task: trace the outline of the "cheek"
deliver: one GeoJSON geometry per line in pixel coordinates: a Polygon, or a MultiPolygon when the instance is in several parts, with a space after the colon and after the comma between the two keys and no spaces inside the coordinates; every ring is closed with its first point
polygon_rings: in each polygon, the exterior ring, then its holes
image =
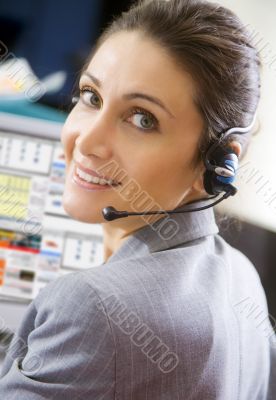
{"type": "Polygon", "coordinates": [[[185,182],[187,182],[188,174],[185,174],[185,166],[182,158],[176,157],[175,154],[172,155],[166,154],[162,157],[151,154],[151,155],[144,156],[142,160],[132,160],[128,176],[138,183],[141,187],[141,189],[146,191],[149,193],[155,193],[164,190],[185,186],[185,182]]]}
{"type": "Polygon", "coordinates": [[[185,162],[185,154],[179,153],[176,150],[169,153],[168,152],[162,157],[149,157],[144,159],[139,170],[137,168],[137,179],[142,189],[162,207],[166,209],[174,208],[175,204],[182,199],[184,193],[191,187],[193,180],[193,173],[189,165],[189,160],[185,162]]]}

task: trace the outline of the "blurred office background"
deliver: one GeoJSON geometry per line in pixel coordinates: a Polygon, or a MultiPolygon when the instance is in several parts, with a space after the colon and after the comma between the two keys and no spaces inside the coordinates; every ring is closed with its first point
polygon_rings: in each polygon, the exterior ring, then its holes
{"type": "Polygon", "coordinates": [[[15,54],[17,58],[23,57],[28,60],[34,72],[40,79],[54,72],[62,70],[68,74],[65,84],[59,93],[51,96],[46,96],[40,101],[57,107],[69,104],[73,85],[80,69],[91,48],[102,28],[112,17],[127,8],[131,1],[127,0],[112,1],[108,0],[83,0],[79,1],[53,0],[13,0],[0,2],[0,37],[11,52],[15,54]]]}
{"type": "MultiPolygon", "coordinates": [[[[272,0],[265,0],[261,3],[257,0],[222,0],[218,2],[235,11],[249,28],[263,59],[262,82],[262,95],[258,116],[259,132],[254,138],[244,160],[236,182],[239,191],[236,196],[225,201],[215,209],[220,220],[221,234],[228,242],[245,253],[254,264],[259,273],[267,296],[271,318],[276,318],[276,274],[275,270],[276,250],[276,188],[275,167],[276,123],[274,117],[276,98],[276,29],[273,18],[276,13],[276,3],[272,0]]],[[[111,19],[115,15],[126,9],[134,1],[126,0],[115,1],[103,0],[56,1],[52,0],[10,0],[0,2],[0,39],[15,56],[26,58],[36,75],[41,79],[54,72],[61,71],[66,72],[66,79],[59,93],[45,94],[37,103],[50,107],[54,110],[68,111],[74,84],[84,62],[101,30],[111,19]]],[[[0,310],[3,315],[7,314],[7,306],[16,317],[16,322],[11,319],[10,328],[15,328],[20,319],[16,313],[21,313],[25,306],[6,302],[0,303],[0,310]]]]}

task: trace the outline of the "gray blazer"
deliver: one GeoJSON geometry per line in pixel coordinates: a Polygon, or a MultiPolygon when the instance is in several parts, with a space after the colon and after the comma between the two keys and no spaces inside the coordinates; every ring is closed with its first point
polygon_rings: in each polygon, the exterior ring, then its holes
{"type": "MultiPolygon", "coordinates": [[[[106,263],[83,271],[69,274],[50,282],[28,306],[21,324],[12,341],[6,356],[0,381],[0,398],[6,400],[79,399],[108,400],[260,400],[276,398],[276,392],[273,388],[275,367],[276,337],[269,321],[266,298],[258,275],[253,265],[243,254],[230,246],[219,235],[213,209],[208,209],[200,212],[169,215],[151,225],[147,225],[128,238],[106,263]]],[[[201,201],[191,207],[207,204],[201,201]]]]}

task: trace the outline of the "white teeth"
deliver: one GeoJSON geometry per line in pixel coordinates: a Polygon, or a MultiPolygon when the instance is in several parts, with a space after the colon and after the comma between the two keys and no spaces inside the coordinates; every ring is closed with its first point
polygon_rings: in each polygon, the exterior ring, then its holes
{"type": "Polygon", "coordinates": [[[84,180],[88,182],[90,182],[102,185],[107,185],[107,184],[111,185],[114,183],[113,180],[106,180],[101,178],[95,177],[91,175],[86,173],[78,168],[76,168],[77,175],[84,180]]]}

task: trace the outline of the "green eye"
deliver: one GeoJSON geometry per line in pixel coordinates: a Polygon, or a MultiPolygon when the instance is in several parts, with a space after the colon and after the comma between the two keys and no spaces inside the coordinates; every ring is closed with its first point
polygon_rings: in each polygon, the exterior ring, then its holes
{"type": "Polygon", "coordinates": [[[136,108],[131,111],[131,114],[129,118],[134,117],[133,119],[135,123],[133,124],[139,129],[145,131],[150,131],[157,130],[158,128],[158,122],[156,118],[150,113],[147,111],[140,108],[136,108]]]}
{"type": "Polygon", "coordinates": [[[100,97],[96,94],[95,90],[94,92],[91,88],[82,88],[84,89],[80,89],[81,98],[84,103],[88,105],[91,105],[97,107],[101,106],[101,102],[100,97]]]}

